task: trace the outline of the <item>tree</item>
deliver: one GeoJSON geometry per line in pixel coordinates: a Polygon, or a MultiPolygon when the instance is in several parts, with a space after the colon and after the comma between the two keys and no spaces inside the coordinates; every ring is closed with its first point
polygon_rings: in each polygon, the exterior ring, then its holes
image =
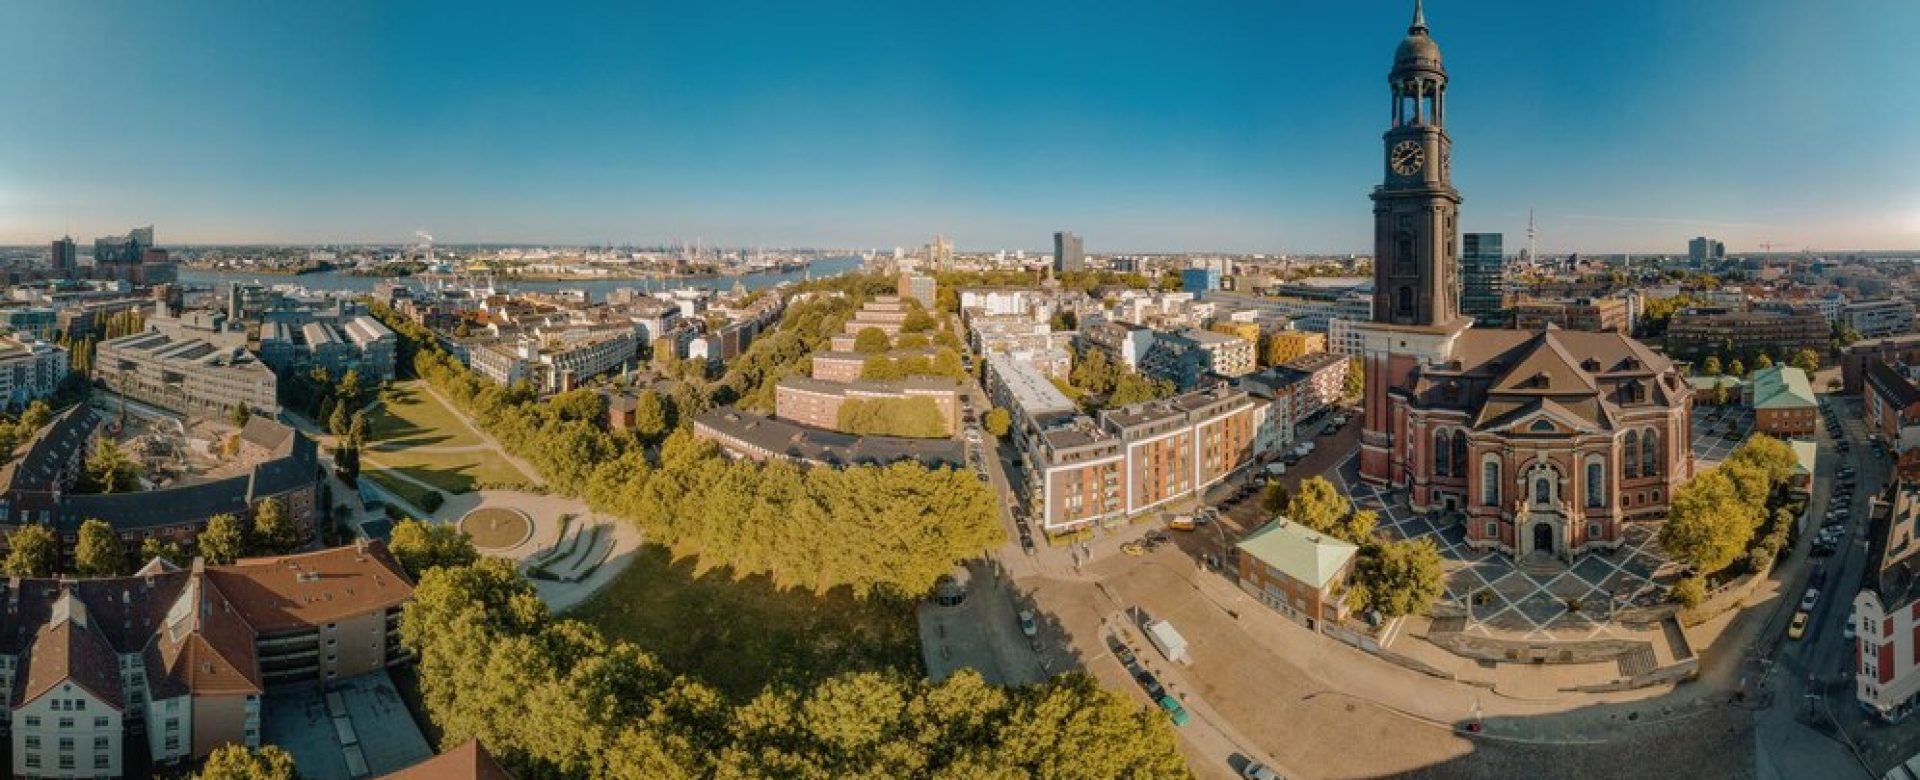
{"type": "Polygon", "coordinates": [[[1365,370],[1364,363],[1358,358],[1350,358],[1346,375],[1344,379],[1342,393],[1343,397],[1350,400],[1360,398],[1365,392],[1365,370]]]}
{"type": "Polygon", "coordinates": [[[1728,364],[1727,373],[1732,376],[1744,378],[1746,375],[1745,367],[1742,361],[1738,359],[1734,359],[1728,364]]]}
{"type": "Polygon", "coordinates": [[[130,491],[137,487],[138,466],[131,461],[115,441],[103,437],[86,459],[80,481],[80,492],[109,494],[130,491]]]}
{"type": "Polygon", "coordinates": [[[1832,328],[1832,340],[1839,347],[1843,348],[1858,341],[1863,337],[1852,325],[1842,322],[1836,322],[1832,328]]]}
{"type": "Polygon", "coordinates": [[[1089,393],[1102,394],[1113,392],[1124,367],[1113,365],[1103,349],[1090,348],[1081,352],[1070,373],[1070,381],[1077,387],[1089,393]]]}
{"type": "Polygon", "coordinates": [[[1166,380],[1149,378],[1132,371],[1124,371],[1119,377],[1107,399],[1107,406],[1112,407],[1126,406],[1171,397],[1175,391],[1174,385],[1166,380]]]}
{"type": "Polygon", "coordinates": [[[1727,462],[1751,464],[1764,471],[1769,488],[1777,488],[1791,478],[1798,464],[1798,458],[1788,444],[1763,433],[1755,433],[1739,446],[1728,458],[1727,462]]]}
{"type": "Polygon", "coordinates": [[[1702,363],[1701,373],[1706,376],[1720,376],[1723,370],[1722,363],[1717,355],[1708,355],[1702,363]]]}
{"type": "Polygon", "coordinates": [[[1739,497],[1735,485],[1721,469],[1714,469],[1700,475],[1674,493],[1669,508],[1668,518],[1658,534],[1662,548],[1676,559],[1703,575],[1712,574],[1732,563],[1744,550],[1754,531],[1750,513],[1739,497]]]}
{"type": "Polygon", "coordinates": [[[1712,394],[1713,403],[1718,406],[1727,406],[1731,401],[1731,390],[1726,384],[1717,382],[1714,387],[1712,394]]]}
{"type": "Polygon", "coordinates": [[[58,563],[60,555],[59,543],[51,530],[44,526],[30,524],[19,527],[7,537],[8,551],[4,566],[5,571],[10,577],[47,577],[52,575],[58,563]]]}
{"type": "Polygon", "coordinates": [[[294,551],[302,542],[300,531],[282,503],[278,499],[268,498],[258,503],[255,508],[254,524],[250,549],[260,554],[281,555],[294,551]]]}
{"type": "Polygon", "coordinates": [[[929,347],[931,343],[928,337],[921,333],[904,333],[896,339],[896,347],[900,349],[923,349],[929,347]]]}
{"type": "Polygon", "coordinates": [[[229,564],[245,555],[247,551],[248,530],[236,516],[229,514],[219,514],[210,518],[198,537],[197,543],[199,551],[208,563],[219,565],[229,564]]]}
{"type": "Polygon", "coordinates": [[[183,567],[191,561],[179,543],[171,541],[163,541],[153,538],[148,538],[143,541],[140,552],[140,561],[142,565],[155,559],[160,558],[173,565],[183,567]]]}
{"type": "Polygon", "coordinates": [[[1388,618],[1419,613],[1445,592],[1444,572],[1439,551],[1430,538],[1414,540],[1402,540],[1376,545],[1361,555],[1355,565],[1354,584],[1355,598],[1388,618]]]}
{"type": "Polygon", "coordinates": [[[225,744],[211,752],[200,772],[193,776],[199,780],[296,780],[298,776],[292,756],[283,749],[271,744],[252,749],[240,744],[225,744]]]}
{"type": "Polygon", "coordinates": [[[236,403],[229,412],[228,417],[229,422],[238,427],[244,427],[251,416],[251,412],[244,403],[236,403]]]}
{"type": "Polygon", "coordinates": [[[342,403],[334,406],[328,421],[328,430],[334,437],[343,437],[348,433],[350,425],[346,404],[342,403]]]}
{"type": "Polygon", "coordinates": [[[997,438],[1003,438],[1010,432],[1011,424],[1011,414],[1006,408],[994,407],[986,412],[983,418],[983,427],[986,433],[997,438]]]}
{"type": "Polygon", "coordinates": [[[864,327],[857,332],[854,345],[857,352],[872,354],[885,353],[891,349],[891,340],[885,332],[876,327],[864,327]]]}
{"type": "Polygon", "coordinates": [[[635,400],[633,423],[635,431],[646,441],[655,441],[668,430],[669,424],[666,405],[659,394],[650,388],[641,392],[635,400]]]}
{"type": "Polygon", "coordinates": [[[937,323],[932,316],[916,304],[911,306],[901,324],[901,332],[912,334],[924,333],[932,330],[937,323]]]}
{"type": "Polygon", "coordinates": [[[1053,331],[1057,332],[1077,330],[1077,318],[1074,312],[1068,309],[1061,309],[1054,313],[1050,321],[1050,326],[1053,331]]]}
{"type": "Polygon", "coordinates": [[[1755,370],[1761,370],[1769,369],[1774,366],[1774,362],[1768,354],[1762,351],[1758,356],[1755,362],[1755,370]]]}
{"type": "Polygon", "coordinates": [[[471,565],[479,558],[469,535],[453,524],[424,522],[406,518],[393,527],[389,549],[404,567],[416,580],[428,570],[437,567],[454,567],[471,565]]]}
{"type": "Polygon", "coordinates": [[[866,358],[862,364],[861,379],[883,381],[903,378],[905,374],[899,362],[883,354],[876,354],[866,358]]]}
{"type": "Polygon", "coordinates": [[[1332,534],[1342,521],[1353,510],[1350,501],[1338,491],[1330,481],[1320,476],[1313,476],[1301,481],[1285,507],[1287,519],[1318,532],[1332,534]]]}
{"type": "Polygon", "coordinates": [[[362,390],[360,377],[356,369],[348,369],[343,375],[335,391],[341,404],[356,408],[359,406],[360,395],[362,390]]]}
{"type": "Polygon", "coordinates": [[[1261,506],[1263,511],[1271,515],[1280,515],[1285,513],[1291,503],[1291,494],[1278,479],[1271,479],[1262,491],[1261,500],[1261,506]]]}
{"type": "Polygon", "coordinates": [[[347,442],[350,447],[357,449],[365,445],[368,431],[368,426],[364,410],[353,413],[347,434],[347,442]]]}
{"type": "Polygon", "coordinates": [[[1802,348],[1794,352],[1790,360],[1791,365],[1811,375],[1817,372],[1820,366],[1820,357],[1817,351],[1810,348],[1802,348]]]}
{"type": "Polygon", "coordinates": [[[119,576],[128,573],[123,543],[114,528],[104,521],[94,518],[89,518],[83,522],[79,530],[74,552],[75,573],[82,577],[106,577],[119,576]]]}
{"type": "Polygon", "coordinates": [[[1707,588],[1704,578],[1698,575],[1683,577],[1670,588],[1669,598],[1684,607],[1691,608],[1699,606],[1707,597],[1707,588]]]}

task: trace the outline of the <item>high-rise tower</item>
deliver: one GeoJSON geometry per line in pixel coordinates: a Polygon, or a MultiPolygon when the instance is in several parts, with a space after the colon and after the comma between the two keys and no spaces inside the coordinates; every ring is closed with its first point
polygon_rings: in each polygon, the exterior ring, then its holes
{"type": "Polygon", "coordinates": [[[1445,130],[1447,80],[1439,48],[1430,35],[1419,0],[1407,35],[1398,46],[1389,82],[1393,103],[1390,128],[1384,133],[1384,182],[1373,191],[1375,221],[1374,321],[1385,324],[1444,327],[1460,317],[1460,283],[1457,224],[1460,197],[1450,181],[1450,139],[1445,130]]]}
{"type": "Polygon", "coordinates": [[[1458,209],[1462,199],[1451,183],[1451,140],[1445,130],[1447,79],[1438,46],[1431,36],[1420,1],[1416,0],[1412,22],[1397,48],[1389,82],[1392,105],[1390,126],[1383,136],[1383,182],[1371,193],[1375,221],[1373,321],[1354,327],[1361,340],[1365,389],[1361,451],[1361,476],[1377,483],[1390,482],[1395,462],[1393,449],[1404,432],[1393,430],[1389,417],[1395,396],[1405,397],[1419,366],[1448,362],[1457,340],[1473,323],[1461,314],[1461,277],[1458,247],[1458,209]]]}

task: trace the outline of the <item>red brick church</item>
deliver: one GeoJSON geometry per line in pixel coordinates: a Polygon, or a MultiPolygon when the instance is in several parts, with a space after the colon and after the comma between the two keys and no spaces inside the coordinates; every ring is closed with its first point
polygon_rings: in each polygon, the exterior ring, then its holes
{"type": "Polygon", "coordinates": [[[1462,198],[1451,184],[1450,138],[1444,130],[1447,77],[1417,2],[1414,21],[1398,49],[1390,80],[1394,106],[1391,127],[1385,134],[1385,182],[1372,193],[1375,217],[1374,321],[1363,326],[1366,387],[1361,474],[1368,481],[1406,492],[1415,511],[1447,510],[1464,514],[1468,544],[1520,556],[1539,553],[1570,561],[1580,553],[1619,546],[1623,520],[1664,514],[1673,490],[1692,477],[1690,393],[1674,363],[1624,334],[1559,330],[1474,330],[1459,310],[1458,208],[1462,198]]]}

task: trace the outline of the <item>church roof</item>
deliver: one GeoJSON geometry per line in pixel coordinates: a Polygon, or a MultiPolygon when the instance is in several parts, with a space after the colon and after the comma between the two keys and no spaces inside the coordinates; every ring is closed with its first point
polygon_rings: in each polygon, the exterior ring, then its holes
{"type": "Polygon", "coordinates": [[[1555,432],[1566,426],[1584,430],[1613,430],[1623,409],[1680,405],[1688,390],[1671,361],[1630,338],[1619,333],[1574,331],[1549,328],[1540,330],[1470,330],[1457,337],[1450,361],[1421,368],[1409,391],[1415,408],[1450,409],[1464,413],[1476,428],[1484,430],[1516,424],[1539,414],[1559,419],[1555,432]]]}

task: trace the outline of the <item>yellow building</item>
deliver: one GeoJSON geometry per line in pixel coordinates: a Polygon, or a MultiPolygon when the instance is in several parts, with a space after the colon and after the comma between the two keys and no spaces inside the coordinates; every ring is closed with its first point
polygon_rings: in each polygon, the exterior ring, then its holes
{"type": "Polygon", "coordinates": [[[1260,342],[1262,328],[1258,323],[1250,322],[1216,322],[1211,329],[1215,332],[1237,337],[1253,345],[1257,348],[1260,342]]]}
{"type": "Polygon", "coordinates": [[[1262,364],[1267,366],[1278,365],[1307,355],[1326,351],[1327,343],[1326,334],[1308,331],[1286,330],[1267,335],[1262,352],[1262,364]]]}

